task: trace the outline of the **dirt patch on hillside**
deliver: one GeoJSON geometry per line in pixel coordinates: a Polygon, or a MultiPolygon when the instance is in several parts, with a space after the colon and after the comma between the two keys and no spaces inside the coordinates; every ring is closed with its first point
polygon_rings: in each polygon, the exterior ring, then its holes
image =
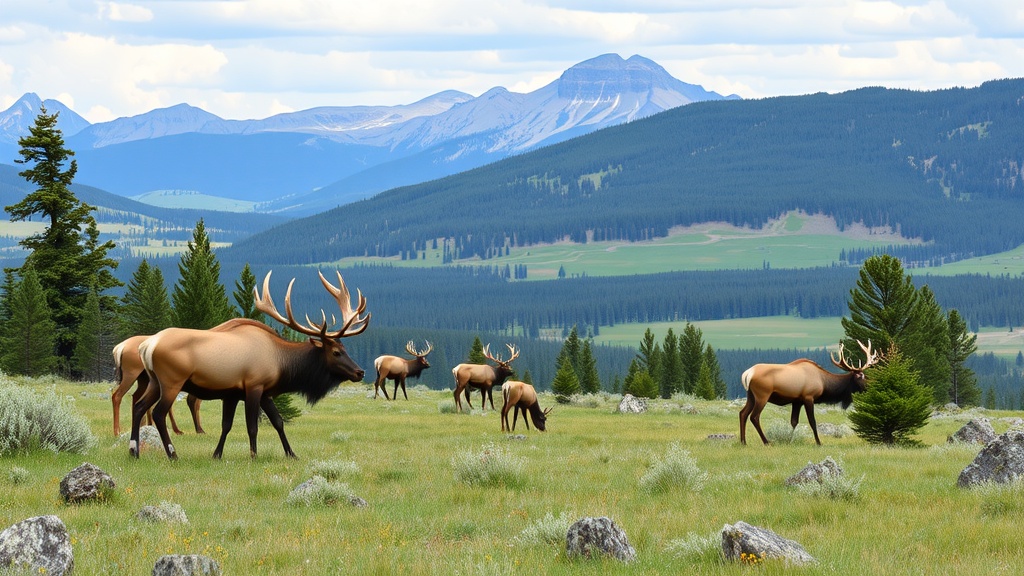
{"type": "Polygon", "coordinates": [[[689,226],[678,226],[671,229],[668,235],[687,234],[703,234],[720,237],[732,235],[741,236],[820,235],[834,235],[859,240],[868,240],[906,244],[921,244],[922,240],[903,237],[898,230],[893,230],[889,227],[868,227],[860,223],[849,225],[841,232],[833,217],[822,214],[810,215],[801,211],[796,211],[771,220],[759,229],[748,227],[739,227],[723,222],[714,222],[702,223],[689,226]]]}

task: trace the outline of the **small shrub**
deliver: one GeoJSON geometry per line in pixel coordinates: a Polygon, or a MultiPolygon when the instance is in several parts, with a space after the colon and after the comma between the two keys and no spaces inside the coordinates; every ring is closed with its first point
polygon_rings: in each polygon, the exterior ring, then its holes
{"type": "Polygon", "coordinates": [[[309,507],[318,505],[327,506],[332,506],[340,502],[346,502],[352,499],[353,494],[348,485],[344,483],[332,482],[321,476],[314,476],[299,489],[293,490],[286,499],[286,504],[294,506],[305,506],[309,507]]]}
{"type": "Polygon", "coordinates": [[[857,479],[853,479],[843,475],[837,475],[828,473],[821,476],[817,482],[807,482],[796,485],[797,491],[803,495],[846,501],[856,501],[860,499],[859,489],[863,481],[864,475],[857,479]]]}
{"type": "Polygon", "coordinates": [[[666,547],[666,552],[681,560],[705,562],[712,562],[721,558],[721,537],[717,535],[703,536],[690,532],[685,538],[671,540],[666,547]]]}
{"type": "Polygon", "coordinates": [[[23,483],[29,479],[30,473],[26,469],[19,466],[13,466],[8,473],[8,478],[11,484],[17,485],[23,483]]]}
{"type": "Polygon", "coordinates": [[[569,529],[575,520],[566,512],[562,512],[557,518],[550,511],[544,517],[533,522],[514,539],[518,543],[530,545],[541,544],[557,544],[564,543],[569,529]]]}
{"type": "Polygon", "coordinates": [[[330,440],[335,443],[343,443],[348,441],[351,439],[352,433],[348,431],[334,431],[330,436],[330,440]]]}
{"type": "Polygon", "coordinates": [[[315,460],[310,462],[309,469],[311,475],[320,476],[328,480],[335,480],[342,477],[358,475],[360,471],[358,464],[352,461],[332,460],[315,460]]]}
{"type": "Polygon", "coordinates": [[[73,410],[70,400],[58,397],[55,391],[41,394],[27,388],[0,384],[0,456],[40,449],[57,452],[86,453],[95,443],[88,422],[73,410]]]}
{"type": "Polygon", "coordinates": [[[677,488],[697,491],[701,489],[707,478],[707,474],[701,471],[697,466],[695,459],[690,456],[689,452],[680,448],[677,444],[673,444],[668,450],[664,458],[655,460],[640,480],[640,487],[648,492],[658,494],[677,488]]]}
{"type": "Polygon", "coordinates": [[[439,413],[444,414],[452,414],[457,413],[456,406],[453,400],[443,400],[438,403],[438,409],[439,413]]]}
{"type": "Polygon", "coordinates": [[[764,426],[765,435],[772,444],[799,444],[807,442],[812,438],[812,434],[808,426],[802,425],[792,428],[788,422],[779,421],[775,420],[770,422],[764,426]]]}
{"type": "Polygon", "coordinates": [[[480,452],[465,452],[455,456],[452,460],[456,480],[470,485],[519,487],[525,483],[524,471],[525,459],[515,456],[509,449],[494,443],[484,444],[480,452]]]}

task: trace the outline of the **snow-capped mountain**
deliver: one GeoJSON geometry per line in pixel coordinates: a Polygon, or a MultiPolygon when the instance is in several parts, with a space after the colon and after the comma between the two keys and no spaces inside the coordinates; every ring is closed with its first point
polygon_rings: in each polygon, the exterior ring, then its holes
{"type": "MultiPolygon", "coordinates": [[[[455,91],[445,91],[408,105],[324,107],[251,120],[226,120],[186,103],[93,125],[68,110],[80,123],[64,130],[66,143],[79,155],[79,181],[130,197],[163,189],[195,190],[205,194],[266,203],[265,209],[303,214],[355,200],[394,186],[414,183],[472,168],[513,154],[701,100],[718,100],[726,97],[674,78],[657,63],[637,55],[625,60],[615,54],[605,54],[566,69],[559,79],[526,95],[496,87],[477,97],[455,91]]],[[[0,137],[16,143],[34,117],[29,106],[0,112],[0,137]]]]}
{"type": "Polygon", "coordinates": [[[87,120],[60,102],[52,99],[42,100],[34,93],[27,93],[6,110],[0,114],[0,143],[15,145],[21,137],[29,134],[29,129],[44,106],[49,114],[58,113],[57,126],[66,137],[76,134],[90,125],[87,120]]]}

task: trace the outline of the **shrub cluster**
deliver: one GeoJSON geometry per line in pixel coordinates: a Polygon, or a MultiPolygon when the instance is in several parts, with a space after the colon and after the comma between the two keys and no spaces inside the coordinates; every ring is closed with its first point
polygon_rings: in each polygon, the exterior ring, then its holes
{"type": "Polygon", "coordinates": [[[328,460],[314,460],[309,465],[309,470],[312,475],[319,476],[329,480],[335,480],[347,476],[354,476],[359,474],[360,468],[357,463],[350,461],[345,461],[334,459],[328,460]]]}
{"type": "Polygon", "coordinates": [[[709,475],[699,469],[694,458],[690,456],[689,452],[680,448],[678,444],[671,444],[664,458],[654,460],[646,472],[640,479],[640,487],[648,492],[657,494],[678,488],[696,491],[701,490],[709,475]]]}
{"type": "Polygon", "coordinates": [[[557,544],[564,543],[569,529],[574,521],[567,512],[562,512],[557,518],[549,511],[544,517],[533,522],[516,537],[516,542],[527,545],[544,544],[557,544]]]}
{"type": "Polygon", "coordinates": [[[333,482],[321,476],[314,476],[300,488],[291,492],[286,499],[286,504],[294,506],[332,506],[340,502],[350,501],[354,496],[347,483],[333,482]]]}
{"type": "Polygon", "coordinates": [[[38,393],[31,389],[0,381],[0,456],[40,449],[61,452],[85,453],[96,443],[86,420],[74,411],[69,399],[58,397],[54,390],[44,393],[38,393]]]}
{"type": "Polygon", "coordinates": [[[526,459],[513,455],[509,449],[494,443],[486,443],[479,452],[464,452],[456,456],[452,460],[456,480],[471,485],[516,487],[521,486],[525,483],[524,468],[526,459]]]}

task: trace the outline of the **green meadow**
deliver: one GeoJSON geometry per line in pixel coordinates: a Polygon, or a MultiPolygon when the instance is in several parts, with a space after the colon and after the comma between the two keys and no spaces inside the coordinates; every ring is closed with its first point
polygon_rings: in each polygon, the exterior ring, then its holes
{"type": "MultiPolygon", "coordinates": [[[[933,417],[918,437],[920,448],[885,448],[868,445],[853,435],[825,436],[817,447],[805,427],[770,446],[709,439],[710,434],[737,434],[738,404],[680,398],[652,401],[645,415],[616,414],[617,396],[601,395],[554,407],[545,433],[524,429],[521,418],[516,438],[500,431],[497,412],[452,413],[450,392],[413,388],[408,401],[373,400],[370,385],[346,385],[285,427],[299,459],[286,459],[272,427],[260,426],[259,457],[250,460],[241,414],[236,421],[221,461],[210,458],[220,430],[220,403],[207,401],[201,408],[207,435],[188,433],[173,438],[179,459],[171,462],[160,448],[145,448],[138,460],[129,457],[126,440],[113,437],[108,382],[80,384],[53,379],[12,381],[4,376],[0,385],[57,390],[85,420],[98,441],[85,455],[36,451],[0,457],[1,525],[5,527],[30,517],[55,513],[69,527],[77,574],[149,574],[158,558],[166,554],[202,554],[217,560],[225,574],[270,575],[374,574],[723,574],[727,575],[772,574],[1015,574],[1024,571],[1020,525],[1024,504],[1020,487],[958,489],[956,477],[974,458],[979,447],[947,445],[946,438],[971,418],[986,415],[1001,434],[1020,413],[983,411],[933,417]],[[743,520],[799,542],[818,562],[798,570],[770,561],[755,567],[724,561],[719,552],[722,527],[743,520]],[[625,531],[638,556],[634,563],[566,557],[564,536],[567,525],[584,516],[608,516],[625,531]],[[71,505],[58,498],[60,478],[85,461],[101,467],[117,484],[103,502],[71,505]],[[806,465],[830,457],[840,463],[854,488],[840,497],[803,493],[783,483],[806,465]],[[289,493],[316,470],[335,470],[332,484],[368,503],[360,509],[343,500],[309,505],[289,503],[289,493]],[[188,524],[151,523],[136,518],[140,508],[164,503],[179,504],[188,516],[188,524]],[[497,481],[473,482],[459,471],[491,460],[508,466],[497,481]],[[701,477],[664,472],[679,453],[691,458],[701,477]]],[[[762,420],[767,431],[788,429],[788,409],[768,406],[762,420]]],[[[835,408],[817,408],[818,421],[843,426],[846,414],[835,408]]],[[[177,403],[177,417],[188,419],[184,402],[177,403]]],[[[551,395],[541,394],[542,407],[554,405],[551,395]]]]}

